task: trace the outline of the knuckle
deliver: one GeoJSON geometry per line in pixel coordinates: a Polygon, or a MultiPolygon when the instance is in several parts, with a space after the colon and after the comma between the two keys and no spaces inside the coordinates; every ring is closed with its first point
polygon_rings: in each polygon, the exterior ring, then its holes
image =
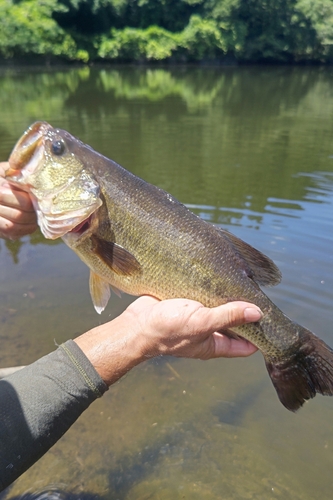
{"type": "Polygon", "coordinates": [[[233,326],[237,324],[241,321],[243,320],[243,318],[242,311],[235,305],[229,305],[227,315],[226,317],[228,326],[233,326]]]}

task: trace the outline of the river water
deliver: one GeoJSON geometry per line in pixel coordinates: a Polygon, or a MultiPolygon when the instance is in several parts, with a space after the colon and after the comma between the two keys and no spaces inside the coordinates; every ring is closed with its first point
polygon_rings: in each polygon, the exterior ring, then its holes
{"type": "MultiPolygon", "coordinates": [[[[283,272],[281,285],[264,290],[286,314],[313,331],[333,347],[333,214],[333,69],[316,67],[169,68],[113,67],[50,70],[15,68],[0,72],[0,159],[5,159],[24,130],[37,119],[65,129],[146,180],[167,190],[206,220],[221,225],[271,257],[283,272]]],[[[196,361],[167,358],[145,362],[113,386],[103,398],[94,403],[63,438],[0,498],[7,499],[52,486],[82,499],[139,500],[221,499],[226,500],[269,499],[311,500],[332,498],[333,440],[333,399],[318,396],[295,415],[289,412],[280,404],[267,374],[260,352],[247,359],[196,361]]],[[[95,314],[88,291],[88,270],[63,242],[49,242],[38,233],[15,242],[0,241],[0,305],[1,367],[26,364],[53,350],[55,345],[119,314],[133,298],[114,296],[102,316],[95,314]]]]}

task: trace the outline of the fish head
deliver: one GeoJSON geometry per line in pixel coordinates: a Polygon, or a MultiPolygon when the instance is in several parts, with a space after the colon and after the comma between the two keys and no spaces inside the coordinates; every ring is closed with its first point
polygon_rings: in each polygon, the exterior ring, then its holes
{"type": "Polygon", "coordinates": [[[63,236],[76,228],[83,227],[101,205],[100,187],[86,161],[85,162],[84,150],[87,146],[67,132],[53,127],[45,122],[36,122],[30,126],[16,144],[9,158],[9,168],[6,173],[6,179],[13,185],[29,193],[36,211],[40,228],[46,238],[53,239],[63,236]]]}

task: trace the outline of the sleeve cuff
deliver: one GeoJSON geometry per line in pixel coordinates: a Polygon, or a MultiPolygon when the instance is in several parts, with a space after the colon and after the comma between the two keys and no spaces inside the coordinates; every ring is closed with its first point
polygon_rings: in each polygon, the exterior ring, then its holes
{"type": "Polygon", "coordinates": [[[108,389],[107,385],[102,379],[93,366],[89,360],[80,348],[73,340],[69,340],[59,346],[66,355],[74,366],[80,376],[97,397],[101,397],[108,389]]]}

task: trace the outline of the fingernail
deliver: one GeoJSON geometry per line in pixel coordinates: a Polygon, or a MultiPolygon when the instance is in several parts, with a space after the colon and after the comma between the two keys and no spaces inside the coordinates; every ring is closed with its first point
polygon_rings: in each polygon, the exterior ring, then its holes
{"type": "Polygon", "coordinates": [[[251,307],[252,308],[246,308],[244,311],[244,317],[247,322],[252,322],[260,320],[262,316],[262,313],[260,309],[251,307]]]}

